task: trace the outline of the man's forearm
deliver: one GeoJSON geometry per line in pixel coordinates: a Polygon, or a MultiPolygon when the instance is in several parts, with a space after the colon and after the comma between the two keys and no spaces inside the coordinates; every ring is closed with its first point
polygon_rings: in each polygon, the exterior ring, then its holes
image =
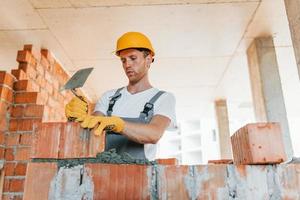
{"type": "MultiPolygon", "coordinates": [[[[170,119],[164,116],[159,115],[155,115],[152,119],[149,124],[130,122],[125,121],[125,123],[124,130],[120,133],[128,138],[133,141],[143,144],[149,143],[153,144],[157,143],[163,134],[165,130],[169,125],[170,123],[170,119]]],[[[102,116],[103,116],[103,113],[99,112],[94,112],[93,115],[102,116]]]]}
{"type": "Polygon", "coordinates": [[[159,116],[154,116],[150,123],[148,124],[137,123],[131,122],[125,122],[125,126],[124,129],[121,134],[138,143],[144,144],[149,143],[153,144],[157,143],[163,134],[165,130],[169,125],[170,121],[167,117],[161,116],[157,115],[159,116]]]}

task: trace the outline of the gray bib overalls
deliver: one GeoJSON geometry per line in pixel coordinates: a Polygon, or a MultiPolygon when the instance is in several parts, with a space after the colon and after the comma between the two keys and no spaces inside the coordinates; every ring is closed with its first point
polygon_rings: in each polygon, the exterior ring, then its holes
{"type": "MultiPolygon", "coordinates": [[[[128,139],[128,138],[118,133],[110,132],[112,131],[107,131],[106,138],[105,152],[106,151],[107,151],[114,148],[119,154],[125,152],[129,154],[134,158],[141,159],[145,159],[144,146],[144,144],[137,143],[128,139]]],[[[143,112],[142,110],[138,118],[121,118],[124,120],[130,122],[137,122],[146,124],[150,122],[153,116],[154,102],[164,93],[166,92],[163,91],[158,91],[144,106],[143,112]]],[[[114,95],[110,98],[108,110],[107,108],[107,116],[111,116],[111,115],[113,111],[113,107],[117,100],[121,97],[121,93],[120,92],[124,87],[118,89],[117,90],[114,95]]]]}

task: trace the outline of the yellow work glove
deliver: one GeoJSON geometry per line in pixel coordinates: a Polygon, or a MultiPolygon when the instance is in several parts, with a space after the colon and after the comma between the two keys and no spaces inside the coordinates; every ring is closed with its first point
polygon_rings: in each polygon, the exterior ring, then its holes
{"type": "Polygon", "coordinates": [[[75,121],[80,122],[84,120],[88,113],[88,105],[87,100],[84,96],[82,101],[79,97],[74,97],[65,107],[65,114],[68,120],[71,121],[75,121]]]}
{"type": "Polygon", "coordinates": [[[114,116],[110,117],[100,116],[94,116],[88,115],[81,124],[81,127],[86,128],[96,128],[94,134],[97,135],[101,135],[103,131],[103,130],[107,130],[112,131],[118,133],[122,132],[124,128],[125,123],[121,118],[114,116]]]}

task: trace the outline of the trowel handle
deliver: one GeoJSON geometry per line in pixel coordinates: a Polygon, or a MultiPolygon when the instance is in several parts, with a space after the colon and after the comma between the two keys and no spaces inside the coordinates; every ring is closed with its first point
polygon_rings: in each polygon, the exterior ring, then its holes
{"type": "Polygon", "coordinates": [[[81,100],[86,103],[88,103],[83,97],[83,96],[77,94],[76,89],[71,89],[71,92],[77,97],[81,100]]]}

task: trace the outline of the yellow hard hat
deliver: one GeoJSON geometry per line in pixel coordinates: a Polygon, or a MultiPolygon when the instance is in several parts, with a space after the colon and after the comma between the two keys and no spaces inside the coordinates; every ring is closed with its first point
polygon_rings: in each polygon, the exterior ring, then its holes
{"type": "Polygon", "coordinates": [[[117,40],[116,51],[116,55],[119,56],[119,52],[122,50],[132,48],[144,48],[150,50],[153,56],[155,55],[155,53],[151,43],[149,39],[144,34],[137,32],[128,32],[124,34],[117,40]]]}

